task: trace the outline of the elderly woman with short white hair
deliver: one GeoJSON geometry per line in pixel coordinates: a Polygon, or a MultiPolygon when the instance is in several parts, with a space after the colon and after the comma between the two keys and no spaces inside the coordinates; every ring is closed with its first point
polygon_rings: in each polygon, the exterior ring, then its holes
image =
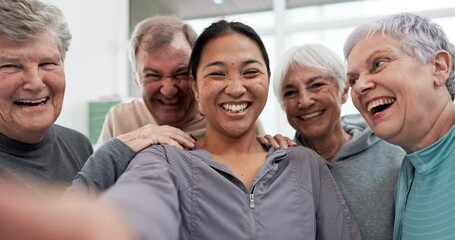
{"type": "Polygon", "coordinates": [[[284,55],[276,69],[274,80],[274,90],[287,116],[288,122],[296,131],[294,140],[300,144],[311,148],[324,158],[351,211],[359,226],[363,239],[376,240],[392,239],[393,225],[393,202],[394,189],[401,162],[404,156],[403,150],[384,141],[377,137],[366,124],[362,117],[357,114],[340,118],[342,104],[346,102],[349,88],[346,84],[346,69],[340,57],[326,47],[318,44],[306,44],[291,48],[284,55]]]}
{"type": "Polygon", "coordinates": [[[453,57],[455,52],[453,46],[440,26],[414,14],[404,13],[384,18],[372,23],[360,26],[353,31],[346,41],[344,50],[348,65],[348,80],[352,88],[351,95],[354,104],[376,135],[395,145],[402,147],[407,153],[402,165],[397,186],[395,217],[394,239],[455,239],[455,233],[455,138],[455,105],[453,101],[455,92],[454,67],[453,57]]]}

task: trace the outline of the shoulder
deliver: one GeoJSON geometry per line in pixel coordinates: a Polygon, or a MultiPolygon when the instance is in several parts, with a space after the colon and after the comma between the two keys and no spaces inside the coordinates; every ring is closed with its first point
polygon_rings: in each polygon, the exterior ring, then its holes
{"type": "Polygon", "coordinates": [[[148,111],[146,106],[142,99],[134,99],[129,102],[121,103],[114,105],[110,110],[110,112],[115,113],[129,113],[132,111],[141,111],[146,110],[148,111]]]}
{"type": "Polygon", "coordinates": [[[303,169],[304,171],[309,170],[313,170],[326,167],[326,163],[325,162],[316,152],[309,148],[304,146],[297,146],[286,149],[287,153],[285,158],[289,160],[292,164],[296,165],[303,169]]]}
{"type": "Polygon", "coordinates": [[[155,144],[157,145],[152,145],[146,148],[140,152],[136,154],[136,155],[132,161],[132,164],[141,164],[145,162],[150,163],[152,162],[157,163],[169,164],[170,161],[181,161],[184,156],[188,154],[184,153],[189,151],[185,150],[181,150],[169,145],[161,144],[155,144]]]}
{"type": "Polygon", "coordinates": [[[75,141],[73,143],[77,142],[78,143],[87,144],[91,145],[90,141],[87,136],[75,130],[65,127],[55,124],[52,127],[53,130],[56,138],[63,140],[71,141],[75,141]]]}
{"type": "Polygon", "coordinates": [[[362,131],[366,129],[369,129],[369,127],[363,117],[359,114],[348,114],[350,115],[345,115],[341,117],[341,121],[344,129],[345,129],[346,132],[351,132],[355,129],[356,130],[362,131]]]}
{"type": "Polygon", "coordinates": [[[65,154],[67,154],[68,159],[72,158],[79,159],[79,161],[84,162],[88,159],[93,152],[93,148],[92,144],[88,138],[88,137],[81,133],[72,129],[67,128],[59,125],[53,124],[52,128],[54,135],[52,143],[55,146],[54,151],[60,151],[65,154]]]}

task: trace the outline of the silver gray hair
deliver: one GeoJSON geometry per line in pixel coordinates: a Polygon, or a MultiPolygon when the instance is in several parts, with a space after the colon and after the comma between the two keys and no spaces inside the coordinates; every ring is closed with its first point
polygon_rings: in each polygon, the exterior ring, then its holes
{"type": "Polygon", "coordinates": [[[320,71],[329,75],[336,83],[339,89],[339,94],[341,94],[346,85],[346,68],[341,58],[334,52],[325,46],[318,44],[306,44],[299,46],[294,46],[286,51],[276,67],[273,81],[274,93],[282,107],[283,101],[282,91],[283,83],[290,69],[296,67],[304,67],[316,71],[320,71]]]}
{"type": "Polygon", "coordinates": [[[37,0],[0,0],[0,35],[5,35],[11,40],[17,42],[23,42],[48,32],[55,40],[57,44],[62,60],[63,61],[69,48],[72,36],[70,32],[66,21],[61,10],[55,6],[41,2],[37,0]]]}
{"type": "Polygon", "coordinates": [[[403,50],[416,58],[419,63],[426,64],[430,62],[436,52],[440,50],[444,50],[450,53],[452,60],[451,72],[447,80],[446,85],[453,99],[455,95],[455,75],[454,71],[455,63],[455,46],[449,41],[447,36],[441,27],[437,24],[432,22],[428,19],[412,13],[401,13],[378,20],[374,22],[362,25],[353,30],[346,40],[344,47],[344,57],[347,60],[352,50],[361,39],[370,37],[378,33],[384,35],[390,35],[398,39],[403,50]]]}
{"type": "Polygon", "coordinates": [[[131,37],[129,53],[129,60],[134,70],[136,66],[136,54],[140,44],[145,40],[145,50],[149,52],[157,49],[171,43],[175,35],[180,32],[184,34],[190,45],[192,48],[197,38],[197,35],[193,28],[189,25],[184,23],[178,18],[171,16],[154,16],[143,20],[136,25],[131,37]]]}

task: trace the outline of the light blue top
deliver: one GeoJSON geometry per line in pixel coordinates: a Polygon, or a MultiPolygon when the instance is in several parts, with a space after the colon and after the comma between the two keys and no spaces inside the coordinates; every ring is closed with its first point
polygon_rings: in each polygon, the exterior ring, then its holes
{"type": "Polygon", "coordinates": [[[455,127],[453,126],[447,134],[436,142],[428,147],[413,153],[407,155],[403,162],[397,187],[396,209],[396,213],[394,235],[394,239],[410,239],[414,240],[425,239],[455,239],[455,127]]]}

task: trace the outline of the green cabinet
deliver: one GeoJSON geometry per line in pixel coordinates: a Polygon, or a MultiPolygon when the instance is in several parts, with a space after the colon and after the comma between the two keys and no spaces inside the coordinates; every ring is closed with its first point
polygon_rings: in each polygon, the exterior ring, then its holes
{"type": "Polygon", "coordinates": [[[93,102],[89,102],[88,112],[88,118],[89,124],[88,128],[89,138],[93,145],[94,144],[95,144],[98,139],[99,136],[107,113],[112,106],[117,104],[121,102],[119,101],[91,101],[93,102]]]}

